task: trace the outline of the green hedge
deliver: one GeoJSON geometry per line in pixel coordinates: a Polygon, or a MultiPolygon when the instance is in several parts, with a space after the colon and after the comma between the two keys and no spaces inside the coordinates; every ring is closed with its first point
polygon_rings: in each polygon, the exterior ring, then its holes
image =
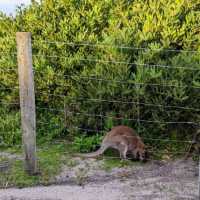
{"type": "MultiPolygon", "coordinates": [[[[72,129],[77,126],[82,129],[107,130],[116,124],[126,124],[137,129],[140,134],[150,137],[170,138],[179,137],[191,137],[193,126],[186,124],[167,124],[163,122],[177,122],[188,121],[199,123],[200,119],[199,111],[200,95],[198,87],[200,87],[200,36],[199,32],[200,10],[199,0],[181,0],[177,1],[171,0],[133,0],[108,1],[94,0],[83,1],[73,0],[45,0],[40,4],[34,1],[28,8],[18,8],[16,17],[8,17],[2,14],[0,16],[0,67],[4,69],[8,68],[14,71],[0,71],[0,103],[19,102],[18,90],[9,89],[17,86],[16,67],[17,69],[15,35],[16,31],[27,31],[32,33],[33,43],[33,59],[35,74],[38,132],[38,138],[50,139],[68,134],[81,134],[85,131],[72,129]],[[196,109],[173,108],[177,107],[192,107],[196,109]],[[138,117],[144,121],[137,122],[138,117]],[[60,110],[65,109],[65,113],[60,110]]],[[[13,144],[19,140],[18,127],[12,141],[2,133],[6,127],[7,121],[3,119],[4,115],[2,115],[2,124],[0,128],[0,135],[4,143],[13,144]]],[[[18,107],[12,107],[3,105],[3,109],[11,111],[9,115],[17,111],[18,107]]],[[[96,134],[94,130],[90,134],[96,134]]]]}

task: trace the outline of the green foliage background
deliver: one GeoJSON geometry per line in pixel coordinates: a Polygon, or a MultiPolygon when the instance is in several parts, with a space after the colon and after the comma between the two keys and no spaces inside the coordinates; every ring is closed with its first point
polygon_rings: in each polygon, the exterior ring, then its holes
{"type": "Polygon", "coordinates": [[[163,122],[178,122],[187,121],[199,123],[200,119],[199,105],[200,101],[199,89],[200,85],[200,4],[198,0],[111,0],[44,0],[39,3],[33,1],[29,7],[25,8],[21,7],[17,9],[16,17],[0,15],[0,101],[1,105],[0,112],[1,123],[0,128],[0,142],[9,145],[20,143],[20,126],[18,85],[15,35],[17,31],[27,31],[32,33],[33,47],[33,60],[35,75],[37,114],[37,132],[39,141],[46,141],[61,137],[78,136],[87,134],[96,136],[96,129],[105,131],[118,124],[125,124],[135,128],[142,136],[157,138],[190,138],[194,130],[194,126],[187,124],[168,124],[163,122]],[[194,109],[173,108],[177,107],[193,107],[194,109]],[[137,122],[138,117],[145,121],[137,122]],[[90,129],[89,133],[83,129],[90,129]]]}

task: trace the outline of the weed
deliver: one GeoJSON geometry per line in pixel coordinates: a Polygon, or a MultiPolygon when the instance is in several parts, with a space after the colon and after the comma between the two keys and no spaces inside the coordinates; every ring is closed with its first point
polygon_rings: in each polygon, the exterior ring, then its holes
{"type": "Polygon", "coordinates": [[[86,167],[81,167],[76,170],[75,173],[75,181],[78,185],[83,186],[87,178],[87,175],[89,170],[89,166],[84,166],[86,167]]]}
{"type": "MultiPolygon", "coordinates": [[[[31,186],[43,184],[41,185],[47,185],[53,182],[54,178],[59,172],[63,163],[63,155],[66,153],[67,149],[65,145],[52,145],[50,146],[46,144],[42,148],[38,148],[37,157],[38,155],[38,166],[40,173],[40,175],[36,176],[29,176],[24,170],[23,161],[17,160],[13,160],[12,163],[11,169],[5,173],[0,173],[0,187],[3,188],[15,186],[20,187],[22,187],[31,186]]],[[[69,159],[69,155],[67,155],[65,160],[69,159]]]]}

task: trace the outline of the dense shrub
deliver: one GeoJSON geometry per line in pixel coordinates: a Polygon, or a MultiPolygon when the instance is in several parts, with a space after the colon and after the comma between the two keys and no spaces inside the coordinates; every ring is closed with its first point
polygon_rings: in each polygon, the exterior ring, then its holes
{"type": "MultiPolygon", "coordinates": [[[[27,8],[18,8],[16,17],[7,17],[1,13],[0,20],[0,63],[2,68],[16,69],[16,52],[15,35],[16,31],[28,31],[32,33],[33,41],[33,58],[35,74],[38,130],[38,137],[46,136],[50,139],[68,134],[79,134],[83,133],[82,129],[90,129],[89,133],[94,134],[95,130],[107,130],[118,124],[127,124],[137,129],[140,134],[150,137],[176,137],[191,136],[193,128],[190,124],[176,124],[164,122],[182,122],[187,121],[199,123],[200,119],[199,110],[200,96],[198,87],[200,87],[200,37],[199,33],[200,7],[198,0],[181,1],[165,0],[137,0],[109,1],[91,0],[86,1],[66,0],[45,0],[39,4],[33,1],[32,5],[27,8]],[[180,107],[192,107],[196,109],[184,109],[180,107]],[[195,52],[185,50],[194,50],[195,52]],[[141,121],[137,122],[139,117],[141,121]]],[[[0,73],[0,102],[18,102],[18,92],[11,90],[3,90],[3,88],[14,88],[17,83],[16,72],[0,73]]],[[[9,141],[2,135],[6,143],[13,143],[17,140],[9,141]]],[[[1,127],[7,126],[2,123],[1,127]]]]}

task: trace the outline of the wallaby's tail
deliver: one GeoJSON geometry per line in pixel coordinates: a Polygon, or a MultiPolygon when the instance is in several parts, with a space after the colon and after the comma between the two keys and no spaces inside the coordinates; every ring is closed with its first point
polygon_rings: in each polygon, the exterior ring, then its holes
{"type": "Polygon", "coordinates": [[[103,152],[108,148],[106,146],[102,146],[96,151],[91,153],[81,154],[76,154],[76,156],[84,157],[87,158],[91,158],[96,157],[102,154],[103,154],[103,152]]]}

